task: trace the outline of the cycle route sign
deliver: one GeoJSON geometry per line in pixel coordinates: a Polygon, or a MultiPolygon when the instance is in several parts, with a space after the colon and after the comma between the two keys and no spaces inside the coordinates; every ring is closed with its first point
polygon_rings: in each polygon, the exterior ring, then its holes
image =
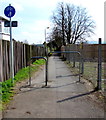
{"type": "Polygon", "coordinates": [[[15,8],[12,6],[11,5],[7,6],[4,10],[4,13],[6,17],[10,18],[14,16],[16,11],[15,12],[15,8]]]}

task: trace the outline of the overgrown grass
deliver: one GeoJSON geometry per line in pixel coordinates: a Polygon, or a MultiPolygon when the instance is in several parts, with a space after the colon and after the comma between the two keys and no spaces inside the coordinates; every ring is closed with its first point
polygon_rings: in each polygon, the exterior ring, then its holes
{"type": "Polygon", "coordinates": [[[29,68],[29,66],[21,69],[21,70],[18,71],[14,78],[14,85],[12,84],[12,80],[10,79],[3,82],[0,82],[0,89],[1,87],[0,92],[0,109],[4,109],[2,107],[2,104],[7,104],[12,98],[14,94],[14,92],[13,88],[16,84],[17,82],[27,79],[29,75],[29,70],[32,74],[33,73],[38,70],[39,66],[44,64],[45,62],[45,60],[41,59],[40,60],[36,60],[29,68]]]}

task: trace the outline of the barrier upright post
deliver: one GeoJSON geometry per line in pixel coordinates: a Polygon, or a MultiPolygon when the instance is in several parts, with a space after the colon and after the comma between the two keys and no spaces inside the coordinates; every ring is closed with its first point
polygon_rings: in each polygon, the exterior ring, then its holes
{"type": "Polygon", "coordinates": [[[101,49],[102,51],[101,47],[101,43],[102,41],[100,37],[99,39],[98,52],[98,72],[97,85],[97,90],[101,90],[101,83],[102,69],[102,56],[101,49]]]}

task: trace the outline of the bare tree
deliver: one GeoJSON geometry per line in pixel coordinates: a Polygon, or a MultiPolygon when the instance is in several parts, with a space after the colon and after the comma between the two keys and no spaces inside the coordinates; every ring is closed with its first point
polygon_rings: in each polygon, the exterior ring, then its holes
{"type": "Polygon", "coordinates": [[[62,45],[65,45],[66,43],[70,44],[74,44],[78,41],[82,41],[87,39],[86,38],[91,36],[94,30],[95,26],[95,24],[90,16],[88,16],[87,10],[84,8],[77,6],[69,4],[60,3],[57,8],[56,12],[53,15],[52,19],[55,25],[57,25],[58,29],[60,30],[59,34],[62,34],[59,36],[62,36],[62,45]]]}
{"type": "Polygon", "coordinates": [[[61,35],[59,36],[62,36],[62,45],[65,45],[66,41],[65,43],[65,26],[64,28],[65,24],[65,12],[64,3],[62,2],[58,4],[58,9],[56,13],[55,12],[52,18],[53,21],[58,29],[59,31],[60,29],[60,33],[61,35]]]}
{"type": "Polygon", "coordinates": [[[52,36],[51,40],[54,44],[57,49],[59,49],[63,44],[63,37],[61,33],[61,30],[57,28],[59,27],[55,26],[52,31],[51,37],[52,36]]]}

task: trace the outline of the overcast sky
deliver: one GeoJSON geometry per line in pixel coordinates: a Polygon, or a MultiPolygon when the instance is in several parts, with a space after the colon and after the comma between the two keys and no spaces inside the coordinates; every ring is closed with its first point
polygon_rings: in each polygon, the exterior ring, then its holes
{"type": "MultiPolygon", "coordinates": [[[[4,9],[10,4],[15,7],[16,11],[16,13],[14,17],[12,17],[12,20],[17,21],[18,21],[18,26],[17,28],[13,28],[13,37],[14,39],[19,41],[23,41],[27,40],[29,44],[36,43],[34,44],[43,43],[45,39],[45,35],[44,32],[47,27],[51,27],[51,23],[50,18],[52,14],[53,10],[55,10],[58,2],[61,1],[67,2],[71,4],[78,5],[79,5],[87,9],[89,15],[92,16],[92,17],[96,24],[96,28],[95,32],[96,34],[87,40],[94,41],[98,41],[98,39],[100,36],[103,40],[104,38],[104,4],[105,0],[0,0],[0,16],[2,16],[6,18],[4,14],[4,9]]],[[[47,32],[49,32],[49,29],[47,29],[47,32]]]]}

